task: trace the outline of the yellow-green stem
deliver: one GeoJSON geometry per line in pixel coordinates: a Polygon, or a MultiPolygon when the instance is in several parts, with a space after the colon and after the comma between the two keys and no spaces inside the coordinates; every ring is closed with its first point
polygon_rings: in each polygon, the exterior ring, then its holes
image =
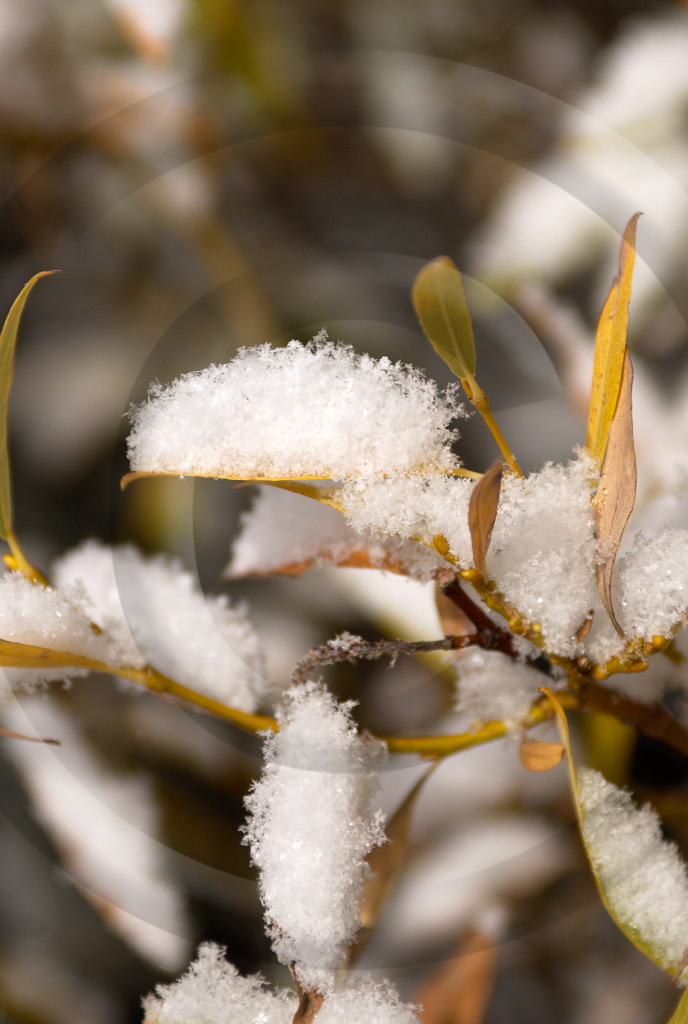
{"type": "MultiPolygon", "coordinates": [[[[515,724],[499,720],[488,722],[473,730],[464,733],[435,736],[397,737],[377,736],[386,744],[390,753],[407,754],[417,754],[429,758],[440,758],[476,746],[502,738],[513,732],[531,728],[551,719],[554,713],[548,702],[539,700],[530,710],[523,720],[515,724]]],[[[576,710],[579,706],[579,700],[576,695],[567,693],[559,695],[560,703],[568,710],[576,710]]]]}
{"type": "Polygon", "coordinates": [[[461,383],[469,400],[480,414],[494,438],[502,455],[511,471],[519,476],[524,476],[511,449],[503,435],[492,413],[488,398],[473,376],[473,379],[461,378],[461,383]]]}
{"type": "Polygon", "coordinates": [[[13,532],[9,531],[6,539],[8,544],[17,569],[26,577],[33,582],[45,586],[49,585],[48,581],[38,569],[31,564],[25,556],[13,532]]]}

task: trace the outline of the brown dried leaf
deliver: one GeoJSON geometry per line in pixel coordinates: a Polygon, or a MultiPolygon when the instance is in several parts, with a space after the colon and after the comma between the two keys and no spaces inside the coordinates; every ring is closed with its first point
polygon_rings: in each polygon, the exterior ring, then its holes
{"type": "Polygon", "coordinates": [[[504,461],[500,456],[492,464],[473,489],[469,505],[469,524],[475,568],[486,578],[485,562],[497,513],[504,465],[504,461]]]}
{"type": "Polygon", "coordinates": [[[38,737],[34,737],[3,728],[0,728],[0,735],[7,737],[26,741],[30,742],[34,742],[52,745],[60,745],[60,741],[56,739],[45,739],[38,737]]]}
{"type": "Polygon", "coordinates": [[[346,568],[377,569],[403,576],[408,576],[409,572],[386,551],[382,556],[371,557],[371,553],[366,548],[357,548],[344,553],[338,559],[326,556],[318,556],[299,562],[292,562],[261,572],[251,572],[240,575],[227,574],[228,579],[260,578],[278,575],[292,577],[300,576],[315,566],[325,564],[346,568]]]}
{"type": "Polygon", "coordinates": [[[622,537],[635,503],[637,477],[632,418],[632,394],[633,370],[629,352],[626,348],[617,406],[612,420],[598,490],[593,505],[596,536],[600,545],[603,559],[596,567],[596,581],[601,600],[619,636],[624,639],[624,634],[613,609],[612,592],[612,576],[616,557],[622,537]]]}
{"type": "Polygon", "coordinates": [[[421,790],[440,762],[434,762],[415,784],[397,810],[387,823],[385,829],[388,842],[373,849],[366,860],[373,875],[366,881],[361,912],[361,920],[362,928],[356,943],[350,947],[347,966],[351,967],[359,958],[381,913],[402,869],[405,859],[409,833],[413,812],[421,790]]]}
{"type": "Polygon", "coordinates": [[[561,743],[556,743],[541,741],[529,738],[524,738],[519,749],[519,759],[523,767],[530,771],[539,772],[548,771],[559,765],[564,758],[565,748],[561,743]]]}
{"type": "Polygon", "coordinates": [[[594,617],[594,609],[591,609],[583,622],[575,634],[575,639],[577,643],[582,643],[587,636],[591,629],[594,617]]]}
{"type": "Polygon", "coordinates": [[[497,946],[494,941],[476,932],[471,932],[460,944],[454,957],[444,964],[414,996],[414,1001],[422,1005],[420,1017],[423,1024],[482,1024],[494,981],[497,946]]]}

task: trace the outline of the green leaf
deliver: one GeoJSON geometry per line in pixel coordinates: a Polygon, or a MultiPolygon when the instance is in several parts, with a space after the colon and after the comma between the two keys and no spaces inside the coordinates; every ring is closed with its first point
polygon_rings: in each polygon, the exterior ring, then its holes
{"type": "Polygon", "coordinates": [[[412,300],[416,314],[424,332],[436,351],[457,377],[472,380],[476,366],[476,353],[471,318],[466,302],[460,273],[450,258],[442,256],[427,264],[418,274],[412,289],[412,300]]]}
{"type": "Polygon", "coordinates": [[[55,271],[45,271],[35,275],[23,288],[14,302],[8,314],[0,334],[0,536],[7,541],[12,533],[12,506],[7,424],[9,396],[13,371],[15,349],[18,330],[25,304],[34,285],[42,277],[55,273],[55,271]]]}

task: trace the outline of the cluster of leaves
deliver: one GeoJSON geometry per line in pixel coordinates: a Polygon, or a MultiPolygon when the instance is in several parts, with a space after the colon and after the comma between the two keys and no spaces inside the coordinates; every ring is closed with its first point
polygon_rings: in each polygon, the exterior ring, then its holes
{"type": "MultiPolygon", "coordinates": [[[[429,341],[459,379],[467,397],[485,421],[501,453],[485,474],[455,471],[475,478],[468,513],[473,565],[459,566],[445,537],[434,535],[430,546],[446,563],[436,577],[441,590],[460,610],[470,626],[464,633],[422,643],[396,641],[331,643],[313,651],[294,669],[293,682],[303,681],[316,669],[338,661],[478,646],[517,661],[522,657],[516,638],[524,637],[542,652],[528,659],[559,692],[546,688],[520,722],[494,721],[479,723],[468,732],[455,735],[382,737],[391,752],[416,753],[433,760],[554,718],[560,727],[561,744],[523,738],[520,754],[523,765],[535,771],[552,769],[566,755],[581,823],[584,819],[564,710],[604,710],[650,735],[661,732],[665,740],[688,754],[688,734],[660,708],[637,704],[600,683],[616,673],[644,671],[651,656],[667,649],[672,636],[625,637],[614,607],[612,586],[616,557],[635,502],[636,474],[632,419],[633,369],[626,339],[635,251],[636,216],[628,224],[622,242],[619,271],[606,300],[597,330],[593,379],[585,448],[598,471],[589,485],[600,557],[595,573],[600,600],[624,645],[622,655],[596,665],[587,656],[568,658],[548,650],[539,623],[529,621],[490,580],[487,561],[505,475],[522,476],[521,470],[491,411],[489,400],[476,378],[476,351],[471,322],[458,269],[444,256],[423,268],[413,287],[413,304],[429,341]],[[485,606],[498,614],[503,624],[488,615],[485,606]]],[[[0,666],[18,668],[74,666],[124,677],[157,693],[163,692],[252,732],[279,729],[278,720],[237,710],[165,676],[151,666],[140,667],[105,664],[77,654],[0,638],[0,666]]],[[[22,311],[39,274],[25,286],[11,309],[0,337],[0,534],[11,550],[3,557],[7,567],[42,588],[50,585],[21,549],[14,533],[7,438],[7,410],[16,338],[22,311]]],[[[424,780],[420,780],[389,825],[390,844],[370,856],[378,878],[369,887],[363,911],[364,932],[350,958],[358,957],[401,867],[410,816],[424,780]]],[[[672,976],[680,979],[686,964],[671,959],[638,929],[626,910],[609,894],[605,875],[594,848],[586,844],[592,868],[610,914],[638,947],[672,976]]],[[[338,487],[284,478],[269,480],[254,477],[253,482],[271,483],[344,511],[338,487]]],[[[314,994],[304,993],[295,1021],[311,1020],[314,994]]],[[[339,564],[363,566],[372,564],[363,550],[344,558],[339,564]]],[[[688,997],[682,999],[673,1021],[688,1021],[688,997]]],[[[576,639],[582,641],[592,624],[592,614],[581,624],[576,639]]],[[[122,483],[155,473],[131,473],[122,483]]],[[[403,573],[401,565],[385,565],[403,573]]],[[[229,467],[225,477],[235,480],[229,467]]]]}

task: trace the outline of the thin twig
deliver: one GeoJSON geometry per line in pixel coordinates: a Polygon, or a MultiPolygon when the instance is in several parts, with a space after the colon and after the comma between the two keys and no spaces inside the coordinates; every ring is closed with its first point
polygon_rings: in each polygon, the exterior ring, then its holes
{"type": "Polygon", "coordinates": [[[367,641],[360,637],[343,634],[339,637],[311,650],[308,655],[298,662],[292,673],[291,679],[292,683],[305,683],[312,671],[325,666],[348,661],[352,663],[362,659],[373,660],[387,656],[391,658],[393,665],[399,655],[411,655],[441,651],[460,650],[474,645],[485,650],[502,650],[503,640],[503,631],[491,628],[464,635],[449,635],[437,640],[425,641],[385,640],[367,641]]]}

